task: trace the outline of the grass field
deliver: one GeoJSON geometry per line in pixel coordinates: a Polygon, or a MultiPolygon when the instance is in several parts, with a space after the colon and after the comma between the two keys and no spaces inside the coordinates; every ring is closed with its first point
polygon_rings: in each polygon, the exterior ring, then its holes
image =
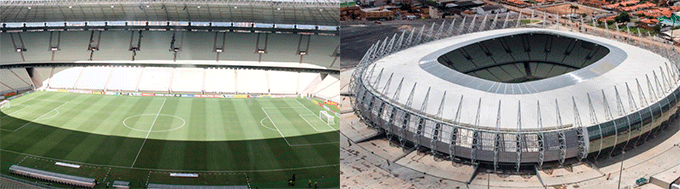
{"type": "Polygon", "coordinates": [[[210,99],[170,97],[149,97],[115,96],[50,92],[36,92],[11,101],[11,108],[2,109],[0,115],[0,173],[8,175],[8,168],[13,164],[61,173],[96,178],[102,183],[118,180],[129,181],[133,187],[142,187],[149,183],[216,185],[249,185],[254,188],[285,187],[288,179],[292,174],[296,174],[298,187],[305,187],[308,179],[319,181],[319,187],[339,187],[339,136],[336,130],[340,128],[337,116],[334,124],[327,124],[317,117],[322,108],[302,98],[210,99]],[[172,178],[168,173],[198,173],[199,178],[172,178]],[[65,162],[83,165],[80,169],[56,166],[54,162],[65,162]]]}

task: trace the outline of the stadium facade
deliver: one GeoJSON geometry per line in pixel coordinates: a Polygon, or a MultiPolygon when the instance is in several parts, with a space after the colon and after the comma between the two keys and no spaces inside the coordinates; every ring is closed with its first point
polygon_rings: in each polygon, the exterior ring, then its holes
{"type": "Polygon", "coordinates": [[[451,159],[519,170],[523,166],[560,165],[589,158],[597,159],[615,155],[640,144],[668,125],[667,120],[677,118],[677,101],[680,94],[676,51],[654,42],[632,39],[631,33],[618,35],[604,30],[591,30],[585,34],[585,28],[580,28],[580,32],[546,28],[545,24],[519,28],[521,15],[516,22],[485,19],[476,27],[475,22],[443,23],[439,26],[404,32],[378,42],[369,49],[353,73],[350,89],[354,96],[352,104],[358,115],[371,126],[384,132],[388,138],[397,140],[405,148],[428,149],[437,154],[444,154],[451,159]]]}

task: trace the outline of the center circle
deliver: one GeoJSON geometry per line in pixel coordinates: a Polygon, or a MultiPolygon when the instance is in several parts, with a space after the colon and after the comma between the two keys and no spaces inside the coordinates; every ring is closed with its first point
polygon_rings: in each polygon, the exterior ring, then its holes
{"type": "Polygon", "coordinates": [[[186,125],[186,121],[182,118],[174,115],[162,114],[139,114],[141,115],[136,115],[125,118],[123,122],[123,125],[128,128],[135,131],[146,132],[167,132],[179,129],[186,125]],[[157,126],[162,126],[162,129],[157,129],[156,130],[157,126]]]}

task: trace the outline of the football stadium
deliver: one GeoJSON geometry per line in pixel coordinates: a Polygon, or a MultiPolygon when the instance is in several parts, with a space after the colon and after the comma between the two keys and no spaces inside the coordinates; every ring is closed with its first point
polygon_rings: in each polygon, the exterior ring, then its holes
{"type": "MultiPolygon", "coordinates": [[[[654,146],[643,145],[662,133],[672,135],[677,131],[668,127],[677,118],[679,90],[678,54],[672,46],[654,40],[653,36],[621,26],[586,27],[583,20],[560,19],[558,15],[530,11],[512,15],[489,14],[442,21],[390,34],[379,40],[369,48],[352,72],[346,92],[352,105],[352,115],[343,115],[343,123],[355,124],[342,127],[343,135],[353,142],[341,148],[351,157],[359,151],[365,151],[379,159],[368,162],[405,180],[421,179],[415,175],[430,175],[440,183],[444,180],[453,181],[451,186],[484,187],[534,187],[539,188],[584,182],[602,182],[600,187],[616,187],[616,179],[624,169],[624,153],[633,150],[635,155],[626,154],[625,158],[636,160],[641,157],[640,164],[650,160],[673,159],[670,155],[652,154],[654,146]],[[631,157],[649,151],[650,155],[631,157]],[[345,119],[357,116],[357,122],[345,119]],[[377,151],[376,144],[384,144],[377,151]],[[475,178],[482,173],[485,178],[475,178]],[[371,129],[362,129],[361,124],[371,129]],[[607,185],[605,179],[614,185],[607,185]]],[[[636,174],[637,178],[651,176],[668,169],[660,163],[623,174],[636,174]]],[[[357,180],[370,174],[360,171],[355,171],[357,180]]],[[[637,166],[626,163],[626,168],[637,166]]],[[[675,153],[677,147],[668,147],[675,153]]],[[[656,145],[664,141],[656,141],[651,145],[656,145]]]]}
{"type": "Polygon", "coordinates": [[[125,1],[11,1],[1,6],[0,70],[0,188],[96,187],[143,188],[259,188],[306,187],[339,188],[339,68],[338,3],[333,1],[125,1]]]}

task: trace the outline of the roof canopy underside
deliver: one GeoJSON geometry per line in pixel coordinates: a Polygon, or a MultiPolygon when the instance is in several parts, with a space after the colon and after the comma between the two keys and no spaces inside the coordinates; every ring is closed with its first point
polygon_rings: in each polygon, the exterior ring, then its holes
{"type": "Polygon", "coordinates": [[[33,22],[56,21],[179,21],[202,22],[244,22],[282,24],[312,25],[335,26],[339,24],[339,2],[330,0],[316,1],[285,0],[279,1],[242,1],[238,0],[230,1],[208,1],[188,0],[184,1],[172,0],[140,1],[126,0],[112,1],[94,0],[90,1],[80,0],[55,1],[49,0],[23,1],[12,1],[0,0],[0,22],[33,22]]]}

